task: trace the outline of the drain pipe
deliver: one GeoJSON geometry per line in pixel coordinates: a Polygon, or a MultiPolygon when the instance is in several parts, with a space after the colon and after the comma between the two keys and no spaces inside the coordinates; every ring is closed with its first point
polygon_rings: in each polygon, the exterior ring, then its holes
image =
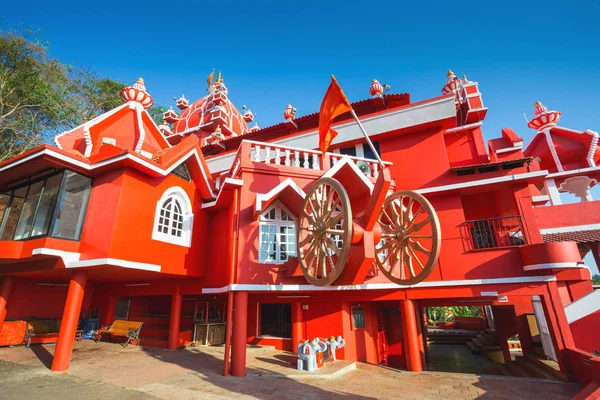
{"type": "Polygon", "coordinates": [[[231,228],[230,239],[230,263],[228,293],[226,331],[223,368],[223,376],[228,376],[229,374],[231,336],[233,319],[233,293],[231,289],[232,285],[235,281],[235,273],[237,266],[238,233],[239,221],[239,210],[240,206],[239,201],[239,188],[235,188],[233,195],[233,200],[228,224],[231,228]]]}

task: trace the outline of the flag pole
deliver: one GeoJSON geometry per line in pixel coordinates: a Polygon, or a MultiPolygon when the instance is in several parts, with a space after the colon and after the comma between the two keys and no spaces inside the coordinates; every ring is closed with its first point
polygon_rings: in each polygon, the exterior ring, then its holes
{"type": "Polygon", "coordinates": [[[382,169],[386,167],[385,166],[368,135],[356,114],[354,110],[352,109],[351,108],[351,113],[358,125],[371,149],[380,165],[382,169]]]}

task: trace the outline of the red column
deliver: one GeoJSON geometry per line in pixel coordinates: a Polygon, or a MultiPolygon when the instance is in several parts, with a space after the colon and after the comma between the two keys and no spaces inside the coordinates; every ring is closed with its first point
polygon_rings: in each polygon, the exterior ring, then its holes
{"type": "Polygon", "coordinates": [[[234,292],[234,319],[232,339],[231,370],[231,376],[246,376],[246,353],[247,331],[248,292],[234,292]]]}
{"type": "Polygon", "coordinates": [[[84,293],[87,280],[87,271],[81,270],[74,272],[71,278],[67,297],[64,309],[58,338],[52,363],[51,370],[55,372],[67,371],[69,368],[73,345],[79,320],[84,293]]]}
{"type": "Polygon", "coordinates": [[[0,333],[2,330],[3,324],[5,320],[7,312],[6,308],[12,289],[14,281],[13,277],[8,276],[3,278],[0,282],[0,333]]]}
{"type": "Polygon", "coordinates": [[[543,305],[547,322],[553,341],[559,365],[561,371],[569,376],[572,372],[566,349],[575,347],[574,341],[571,332],[570,328],[558,290],[557,282],[548,282],[548,291],[549,295],[542,296],[543,305]]]}
{"type": "Polygon", "coordinates": [[[297,346],[299,341],[303,339],[302,320],[302,304],[299,302],[293,302],[292,305],[292,313],[291,317],[292,321],[292,351],[296,353],[297,346]]]}
{"type": "Polygon", "coordinates": [[[415,315],[415,308],[413,302],[410,300],[400,300],[400,304],[404,337],[404,344],[406,356],[406,363],[408,371],[421,372],[422,368],[417,327],[417,323],[415,315]]]}
{"type": "Polygon", "coordinates": [[[171,310],[170,317],[169,334],[168,339],[168,349],[173,350],[177,349],[178,345],[178,339],[180,328],[181,315],[182,297],[180,293],[180,289],[179,284],[176,284],[173,290],[171,310]]]}

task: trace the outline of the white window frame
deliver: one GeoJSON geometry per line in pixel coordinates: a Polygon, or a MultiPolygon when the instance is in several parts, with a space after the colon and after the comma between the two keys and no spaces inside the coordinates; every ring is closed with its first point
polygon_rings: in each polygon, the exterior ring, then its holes
{"type": "Polygon", "coordinates": [[[152,239],[176,245],[187,247],[191,247],[191,241],[193,221],[194,216],[192,212],[191,202],[186,192],[179,185],[168,189],[164,192],[157,204],[155,212],[155,217],[153,226],[152,239]],[[182,235],[179,237],[170,233],[172,228],[173,214],[169,220],[169,233],[164,233],[159,231],[160,213],[164,205],[169,200],[177,202],[180,206],[183,217],[182,226],[182,235]]]}
{"type": "MultiPolygon", "coordinates": [[[[262,264],[282,264],[286,262],[281,260],[280,243],[281,245],[280,236],[281,238],[280,227],[294,227],[294,238],[297,233],[297,218],[293,213],[278,200],[271,205],[260,215],[259,220],[258,245],[258,262],[262,264]],[[275,240],[276,259],[274,260],[263,259],[261,250],[262,244],[262,226],[266,225],[271,225],[276,227],[275,240]],[[291,221],[286,221],[281,219],[281,209],[293,220],[291,221]],[[265,217],[275,208],[275,220],[272,220],[265,217]]],[[[294,253],[287,257],[297,257],[297,249],[295,249],[294,253]]],[[[294,245],[296,244],[294,239],[294,245]]]]}

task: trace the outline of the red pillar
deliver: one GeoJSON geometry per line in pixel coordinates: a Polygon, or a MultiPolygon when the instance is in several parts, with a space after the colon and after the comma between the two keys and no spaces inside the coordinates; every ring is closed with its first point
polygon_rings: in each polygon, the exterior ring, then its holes
{"type": "Polygon", "coordinates": [[[8,276],[3,278],[0,282],[0,333],[2,330],[3,324],[5,320],[7,312],[7,305],[12,289],[14,281],[14,277],[8,276]]]}
{"type": "Polygon", "coordinates": [[[549,295],[542,296],[544,310],[547,322],[552,338],[560,369],[564,373],[571,378],[572,370],[566,349],[575,347],[574,341],[571,332],[570,328],[558,290],[557,283],[553,281],[547,283],[548,291],[549,295]]]}
{"type": "Polygon", "coordinates": [[[178,345],[178,339],[180,328],[181,315],[182,297],[180,293],[180,289],[179,284],[176,284],[173,289],[171,311],[170,316],[170,320],[168,342],[168,349],[173,350],[177,349],[178,345]]]}
{"type": "Polygon", "coordinates": [[[413,302],[410,300],[400,300],[400,304],[404,337],[404,342],[406,357],[406,363],[408,371],[418,372],[422,372],[421,354],[420,356],[419,341],[417,327],[417,323],[415,315],[415,308],[413,302]]]}
{"type": "Polygon", "coordinates": [[[302,320],[302,304],[299,302],[293,302],[292,305],[292,316],[291,314],[292,322],[292,351],[296,353],[297,346],[299,342],[303,339],[302,320]]]}
{"type": "Polygon", "coordinates": [[[84,293],[87,280],[87,271],[81,270],[74,272],[71,278],[67,297],[64,309],[58,338],[52,363],[51,370],[55,372],[67,371],[69,368],[74,341],[79,320],[84,293]]]}
{"type": "Polygon", "coordinates": [[[234,319],[232,339],[231,364],[231,376],[246,376],[246,353],[247,331],[248,292],[234,292],[234,319]]]}

